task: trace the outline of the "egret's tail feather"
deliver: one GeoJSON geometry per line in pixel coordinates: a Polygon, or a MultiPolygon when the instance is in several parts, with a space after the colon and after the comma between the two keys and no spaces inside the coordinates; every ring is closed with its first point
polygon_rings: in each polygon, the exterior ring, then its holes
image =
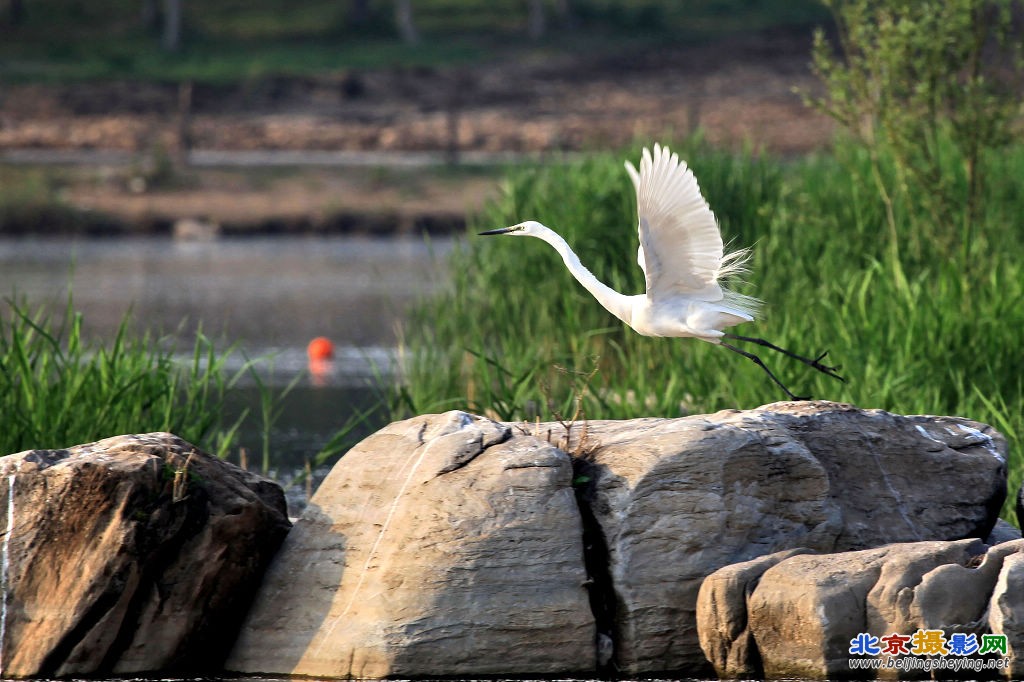
{"type": "Polygon", "coordinates": [[[751,321],[759,317],[764,303],[760,299],[723,288],[723,298],[722,302],[724,306],[734,310],[744,316],[748,316],[751,321]]]}
{"type": "MultiPolygon", "coordinates": [[[[731,277],[738,277],[742,282],[742,276],[749,272],[748,264],[752,256],[752,251],[748,248],[742,248],[726,253],[723,257],[721,266],[717,274],[717,279],[725,279],[731,277]]],[[[763,304],[761,300],[754,297],[729,290],[726,286],[722,286],[724,304],[753,319],[759,316],[763,304]]]]}
{"type": "Polygon", "coordinates": [[[753,255],[751,249],[747,248],[741,248],[724,254],[721,265],[716,276],[720,279],[732,276],[741,276],[747,274],[749,270],[748,264],[753,255]]]}

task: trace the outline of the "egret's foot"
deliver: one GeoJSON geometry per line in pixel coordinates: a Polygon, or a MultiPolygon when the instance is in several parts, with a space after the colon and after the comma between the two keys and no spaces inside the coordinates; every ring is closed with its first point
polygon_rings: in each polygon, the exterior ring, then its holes
{"type": "Polygon", "coordinates": [[[845,378],[836,373],[842,368],[841,365],[834,366],[824,365],[821,361],[830,353],[826,350],[813,360],[801,358],[797,358],[804,362],[813,368],[833,378],[845,383],[845,378]]]}
{"type": "Polygon", "coordinates": [[[798,396],[789,390],[787,386],[778,379],[757,355],[720,341],[719,345],[729,350],[744,356],[752,361],[762,369],[768,376],[771,380],[783,390],[790,400],[797,401],[809,400],[810,396],[804,397],[798,396]]]}
{"type": "Polygon", "coordinates": [[[749,337],[737,335],[729,333],[725,333],[722,337],[756,344],[770,349],[785,355],[791,358],[799,361],[833,378],[845,383],[845,379],[836,372],[842,367],[824,365],[821,361],[827,356],[828,352],[827,350],[815,358],[806,357],[784,348],[778,346],[764,339],[757,337],[749,337]]]}

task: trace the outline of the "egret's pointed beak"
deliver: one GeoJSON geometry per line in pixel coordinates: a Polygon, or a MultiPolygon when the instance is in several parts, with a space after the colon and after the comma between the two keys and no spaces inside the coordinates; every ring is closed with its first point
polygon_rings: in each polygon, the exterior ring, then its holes
{"type": "Polygon", "coordinates": [[[482,236],[493,235],[498,235],[507,233],[515,229],[514,225],[513,227],[507,227],[495,229],[478,233],[478,235],[482,236]]]}

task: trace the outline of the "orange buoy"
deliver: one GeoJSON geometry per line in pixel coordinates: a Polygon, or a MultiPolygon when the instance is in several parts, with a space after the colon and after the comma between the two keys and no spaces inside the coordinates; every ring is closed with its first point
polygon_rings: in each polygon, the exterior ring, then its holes
{"type": "Polygon", "coordinates": [[[334,345],[327,337],[317,337],[310,341],[307,347],[307,354],[310,361],[322,361],[331,359],[334,355],[334,345]]]}

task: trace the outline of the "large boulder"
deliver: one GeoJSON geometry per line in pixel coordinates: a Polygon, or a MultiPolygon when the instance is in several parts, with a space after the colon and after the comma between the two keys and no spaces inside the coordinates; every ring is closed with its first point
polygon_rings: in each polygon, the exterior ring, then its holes
{"type": "MultiPolygon", "coordinates": [[[[1023,643],[1017,621],[1020,601],[1012,597],[1024,588],[1018,565],[1024,554],[1024,541],[1017,540],[990,547],[975,539],[892,544],[874,549],[832,554],[764,557],[721,569],[706,579],[698,607],[704,650],[720,675],[768,678],[842,678],[857,674],[850,662],[859,656],[850,652],[854,640],[865,637],[884,650],[881,638],[895,633],[911,639],[917,631],[942,631],[943,637],[1007,632],[1011,643],[1023,643]],[[720,603],[733,604],[732,609],[715,608],[720,603]]],[[[868,658],[886,658],[882,651],[868,658]]]]}
{"type": "Polygon", "coordinates": [[[822,552],[864,549],[897,542],[986,537],[995,523],[1006,492],[1006,444],[1002,436],[986,425],[955,417],[907,417],[828,402],[775,403],[758,409],[680,418],[587,423],[589,462],[582,471],[591,481],[584,497],[604,537],[616,606],[613,638],[617,667],[632,674],[662,671],[712,672],[698,641],[696,611],[698,591],[705,577],[724,566],[799,546],[822,552]]]}
{"type": "MultiPolygon", "coordinates": [[[[800,402],[676,419],[593,421],[583,424],[500,424],[459,412],[420,417],[390,425],[346,454],[322,485],[285,543],[227,665],[236,672],[354,677],[587,673],[606,664],[626,674],[675,673],[697,676],[712,672],[698,636],[697,600],[704,578],[722,567],[797,548],[820,553],[860,550],[894,543],[988,537],[995,523],[1006,489],[1006,441],[988,426],[953,417],[906,417],[827,402],[800,402]]],[[[752,623],[727,622],[711,646],[731,659],[734,670],[751,671],[752,623]]],[[[764,566],[733,580],[752,590],[764,566]]],[[[715,602],[733,613],[749,598],[745,595],[715,602]]]]}
{"type": "Polygon", "coordinates": [[[581,521],[572,487],[573,466],[567,454],[538,438],[512,434],[512,428],[457,411],[392,424],[355,447],[338,463],[310,501],[271,568],[227,666],[232,671],[338,677],[513,675],[583,672],[595,669],[595,624],[588,602],[581,521]]]}
{"type": "Polygon", "coordinates": [[[0,579],[0,667],[4,676],[31,677],[126,674],[148,671],[211,671],[219,667],[236,634],[265,569],[289,528],[283,494],[277,485],[210,456],[169,433],[122,436],[61,450],[32,450],[0,458],[0,510],[3,514],[0,579]]]}

